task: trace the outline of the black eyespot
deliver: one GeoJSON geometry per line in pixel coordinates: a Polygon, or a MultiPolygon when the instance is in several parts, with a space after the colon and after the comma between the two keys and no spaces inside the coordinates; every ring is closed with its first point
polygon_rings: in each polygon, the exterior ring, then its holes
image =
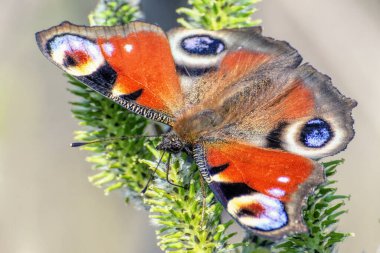
{"type": "Polygon", "coordinates": [[[75,58],[69,55],[68,55],[64,58],[63,62],[63,66],[67,68],[69,67],[73,67],[78,65],[78,63],[75,58]]]}
{"type": "Polygon", "coordinates": [[[122,95],[119,97],[125,98],[123,99],[136,100],[142,95],[143,92],[143,89],[140,89],[136,91],[127,95],[122,95]]]}
{"type": "Polygon", "coordinates": [[[212,37],[208,35],[194,35],[196,36],[191,36],[186,38],[182,40],[181,45],[182,48],[186,51],[191,54],[204,55],[216,55],[220,53],[225,50],[225,46],[223,42],[220,40],[212,37]]]}
{"type": "Polygon", "coordinates": [[[306,123],[301,132],[300,141],[306,146],[310,148],[318,148],[322,147],[332,139],[333,135],[333,133],[329,124],[325,121],[319,118],[315,118],[315,119],[310,120],[306,123]]]}
{"type": "Polygon", "coordinates": [[[270,132],[266,137],[267,142],[267,146],[268,148],[277,149],[281,149],[281,144],[282,144],[281,140],[281,136],[288,123],[284,122],[280,122],[277,127],[270,132]]]}
{"type": "Polygon", "coordinates": [[[214,183],[218,185],[220,189],[220,193],[228,200],[230,200],[236,197],[247,195],[249,195],[255,192],[253,189],[252,189],[247,185],[243,183],[214,183]]]}
{"type": "Polygon", "coordinates": [[[210,174],[212,175],[216,175],[216,174],[220,173],[229,167],[229,164],[228,163],[218,166],[212,167],[208,170],[210,170],[210,174]]]}
{"type": "Polygon", "coordinates": [[[86,82],[91,81],[92,85],[90,83],[90,87],[99,88],[110,90],[112,90],[112,89],[117,78],[117,72],[107,63],[105,63],[105,64],[99,67],[96,71],[89,75],[81,77],[76,77],[83,82],[86,82]]]}

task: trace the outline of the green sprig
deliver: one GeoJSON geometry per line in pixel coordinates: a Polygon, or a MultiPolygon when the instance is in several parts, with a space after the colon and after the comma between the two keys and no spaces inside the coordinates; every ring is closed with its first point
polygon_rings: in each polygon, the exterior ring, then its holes
{"type": "MultiPolygon", "coordinates": [[[[148,167],[138,161],[141,159],[152,159],[152,154],[144,148],[144,143],[148,141],[143,138],[132,138],[130,139],[96,143],[82,147],[92,153],[86,160],[94,164],[93,169],[98,172],[88,179],[96,186],[105,188],[105,193],[118,189],[122,189],[126,190],[126,200],[134,199],[141,203],[141,197],[139,192],[145,185],[149,172],[148,167]]],[[[80,120],[80,124],[84,130],[75,131],[75,139],[81,141],[89,141],[105,139],[126,136],[133,136],[142,135],[149,122],[143,118],[128,112],[122,107],[94,92],[72,77],[68,76],[69,82],[73,85],[69,90],[81,100],[78,102],[72,102],[73,107],[72,111],[74,116],[80,120]]]]}
{"type": "MultiPolygon", "coordinates": [[[[221,215],[223,208],[219,203],[215,203],[213,194],[208,190],[205,194],[205,199],[202,195],[201,177],[194,163],[190,163],[186,154],[176,156],[172,157],[172,161],[170,167],[169,182],[180,186],[169,185],[167,181],[166,176],[167,171],[166,164],[168,158],[167,154],[163,159],[163,162],[158,167],[156,180],[146,193],[147,198],[144,199],[144,203],[150,207],[150,217],[159,228],[156,232],[158,240],[158,245],[164,252],[202,252],[206,253],[219,252],[224,252],[240,246],[240,244],[229,244],[228,240],[235,234],[226,232],[228,228],[233,222],[221,223],[221,215]],[[203,207],[203,199],[207,204],[203,207]]],[[[141,160],[153,170],[158,166],[157,162],[153,162],[150,160],[141,160]]],[[[151,146],[149,146],[150,151],[158,158],[161,154],[151,146]]]]}
{"type": "Polygon", "coordinates": [[[258,10],[253,6],[261,0],[190,0],[188,1],[192,8],[178,8],[177,13],[185,16],[178,19],[177,21],[183,26],[190,29],[201,28],[211,30],[219,30],[225,28],[236,28],[256,26],[260,24],[261,20],[257,19],[253,20],[252,15],[258,10]]]}
{"type": "Polygon", "coordinates": [[[109,26],[126,24],[132,21],[140,18],[143,16],[138,7],[137,2],[133,4],[129,1],[125,0],[101,0],[98,4],[94,11],[89,16],[89,20],[91,25],[100,25],[109,26]]]}

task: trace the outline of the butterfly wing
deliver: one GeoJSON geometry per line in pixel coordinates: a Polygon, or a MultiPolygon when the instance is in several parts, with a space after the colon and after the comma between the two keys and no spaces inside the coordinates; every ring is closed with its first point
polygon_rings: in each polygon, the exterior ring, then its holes
{"type": "Polygon", "coordinates": [[[133,22],[127,25],[108,27],[99,26],[95,27],[78,26],[65,22],[59,25],[37,33],[36,38],[41,51],[51,61],[66,72],[96,91],[120,104],[133,112],[170,125],[175,115],[183,106],[183,98],[168,40],[164,32],[157,26],[140,22],[133,22]]]}
{"type": "Polygon", "coordinates": [[[308,232],[301,215],[306,196],[318,185],[324,181],[323,167],[310,159],[286,152],[278,150],[258,148],[243,142],[225,141],[214,143],[200,143],[195,146],[194,155],[197,164],[203,176],[207,181],[217,198],[231,215],[244,227],[259,235],[268,237],[272,239],[278,239],[293,233],[308,232]]]}

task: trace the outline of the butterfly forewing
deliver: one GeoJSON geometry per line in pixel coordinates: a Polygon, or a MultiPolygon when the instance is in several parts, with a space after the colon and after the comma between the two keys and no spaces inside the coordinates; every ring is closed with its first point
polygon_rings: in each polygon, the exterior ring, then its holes
{"type": "Polygon", "coordinates": [[[158,27],[147,23],[135,22],[125,26],[103,27],[94,27],[76,26],[65,21],[60,25],[36,34],[37,41],[41,50],[47,58],[69,74],[80,80],[91,88],[112,99],[134,112],[157,121],[170,124],[176,112],[183,108],[183,98],[168,40],[164,32],[158,27]]]}

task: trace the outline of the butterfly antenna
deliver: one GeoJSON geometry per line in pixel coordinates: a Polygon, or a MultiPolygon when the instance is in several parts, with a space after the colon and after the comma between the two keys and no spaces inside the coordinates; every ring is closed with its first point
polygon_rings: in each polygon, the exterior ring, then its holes
{"type": "Polygon", "coordinates": [[[141,191],[141,194],[145,194],[150,184],[154,177],[154,175],[156,172],[161,162],[163,157],[165,154],[165,152],[163,152],[157,164],[157,165],[154,170],[151,174],[150,177],[147,182],[145,186],[141,191]]]}
{"type": "Polygon", "coordinates": [[[135,136],[127,136],[117,137],[105,138],[91,141],[85,142],[74,142],[69,145],[72,147],[79,147],[91,144],[103,142],[108,142],[113,141],[130,139],[135,138],[156,138],[161,136],[151,136],[145,135],[147,136],[141,135],[137,135],[135,136]]]}
{"type": "Polygon", "coordinates": [[[176,184],[170,180],[169,176],[170,172],[171,165],[170,167],[171,155],[173,154],[169,153],[169,155],[166,165],[166,179],[169,184],[173,186],[179,187],[185,189],[187,188],[181,185],[176,184]]]}

